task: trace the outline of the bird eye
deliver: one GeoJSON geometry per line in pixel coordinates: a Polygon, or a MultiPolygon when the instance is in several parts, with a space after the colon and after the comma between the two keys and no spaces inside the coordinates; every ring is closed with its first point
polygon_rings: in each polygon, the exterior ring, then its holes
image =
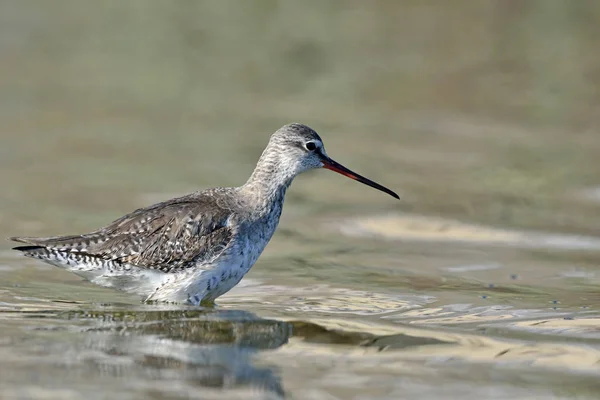
{"type": "Polygon", "coordinates": [[[306,149],[310,151],[314,151],[316,148],[317,147],[315,143],[313,142],[307,142],[305,145],[306,149]]]}

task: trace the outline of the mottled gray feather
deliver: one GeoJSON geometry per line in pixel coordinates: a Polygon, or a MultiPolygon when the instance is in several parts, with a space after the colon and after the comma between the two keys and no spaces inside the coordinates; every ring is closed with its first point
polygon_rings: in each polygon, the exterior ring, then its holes
{"type": "Polygon", "coordinates": [[[26,252],[34,252],[43,249],[91,256],[113,261],[120,264],[160,270],[164,272],[173,272],[200,264],[210,263],[226,248],[232,239],[234,232],[226,222],[233,211],[217,203],[214,192],[232,190],[218,188],[174,199],[137,210],[118,219],[106,226],[89,234],[43,238],[14,237],[12,240],[29,244],[34,246],[23,246],[17,249],[26,252]]]}

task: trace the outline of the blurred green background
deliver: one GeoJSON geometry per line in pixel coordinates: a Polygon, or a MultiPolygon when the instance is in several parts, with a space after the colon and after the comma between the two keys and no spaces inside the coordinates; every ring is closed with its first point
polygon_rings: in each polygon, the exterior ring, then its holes
{"type": "MultiPolygon", "coordinates": [[[[599,184],[600,66],[600,4],[596,1],[541,0],[455,1],[101,1],[0,1],[0,85],[2,209],[25,218],[39,204],[68,203],[97,211],[128,201],[132,184],[143,190],[177,192],[205,186],[242,184],[273,130],[290,121],[305,122],[322,134],[331,155],[403,193],[402,209],[428,214],[457,216],[481,222],[597,234],[600,224],[599,203],[582,200],[578,193],[599,184]],[[92,204],[79,198],[91,190],[100,197],[92,204]],[[120,189],[106,196],[105,185],[120,189]]],[[[355,196],[364,195],[386,208],[389,200],[322,172],[310,180],[299,180],[293,195],[328,207],[337,203],[358,207],[355,196]]]]}

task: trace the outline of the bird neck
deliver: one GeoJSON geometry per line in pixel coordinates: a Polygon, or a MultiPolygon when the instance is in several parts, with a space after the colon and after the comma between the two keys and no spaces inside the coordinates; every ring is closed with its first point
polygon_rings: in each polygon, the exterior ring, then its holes
{"type": "Polygon", "coordinates": [[[292,181],[295,176],[295,172],[291,166],[283,160],[281,153],[277,151],[271,144],[265,150],[261,156],[254,171],[246,183],[242,186],[242,190],[252,195],[254,199],[258,199],[257,205],[266,209],[270,208],[275,204],[282,204],[287,188],[291,185],[292,181]]]}

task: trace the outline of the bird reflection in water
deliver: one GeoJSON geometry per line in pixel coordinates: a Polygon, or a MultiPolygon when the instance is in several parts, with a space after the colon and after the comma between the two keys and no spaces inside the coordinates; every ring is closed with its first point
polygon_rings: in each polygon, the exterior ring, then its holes
{"type": "Polygon", "coordinates": [[[100,352],[107,356],[105,362],[97,361],[96,366],[103,374],[122,377],[140,377],[163,380],[184,382],[186,386],[198,386],[236,390],[250,389],[269,393],[278,397],[284,397],[284,391],[279,377],[269,368],[253,366],[252,356],[262,350],[275,349],[287,343],[292,331],[292,324],[282,321],[264,319],[246,311],[212,310],[174,310],[170,311],[117,311],[67,312],[64,318],[92,320],[97,324],[88,329],[89,336],[86,342],[87,351],[100,352]],[[120,359],[129,362],[116,362],[120,359]]]}

